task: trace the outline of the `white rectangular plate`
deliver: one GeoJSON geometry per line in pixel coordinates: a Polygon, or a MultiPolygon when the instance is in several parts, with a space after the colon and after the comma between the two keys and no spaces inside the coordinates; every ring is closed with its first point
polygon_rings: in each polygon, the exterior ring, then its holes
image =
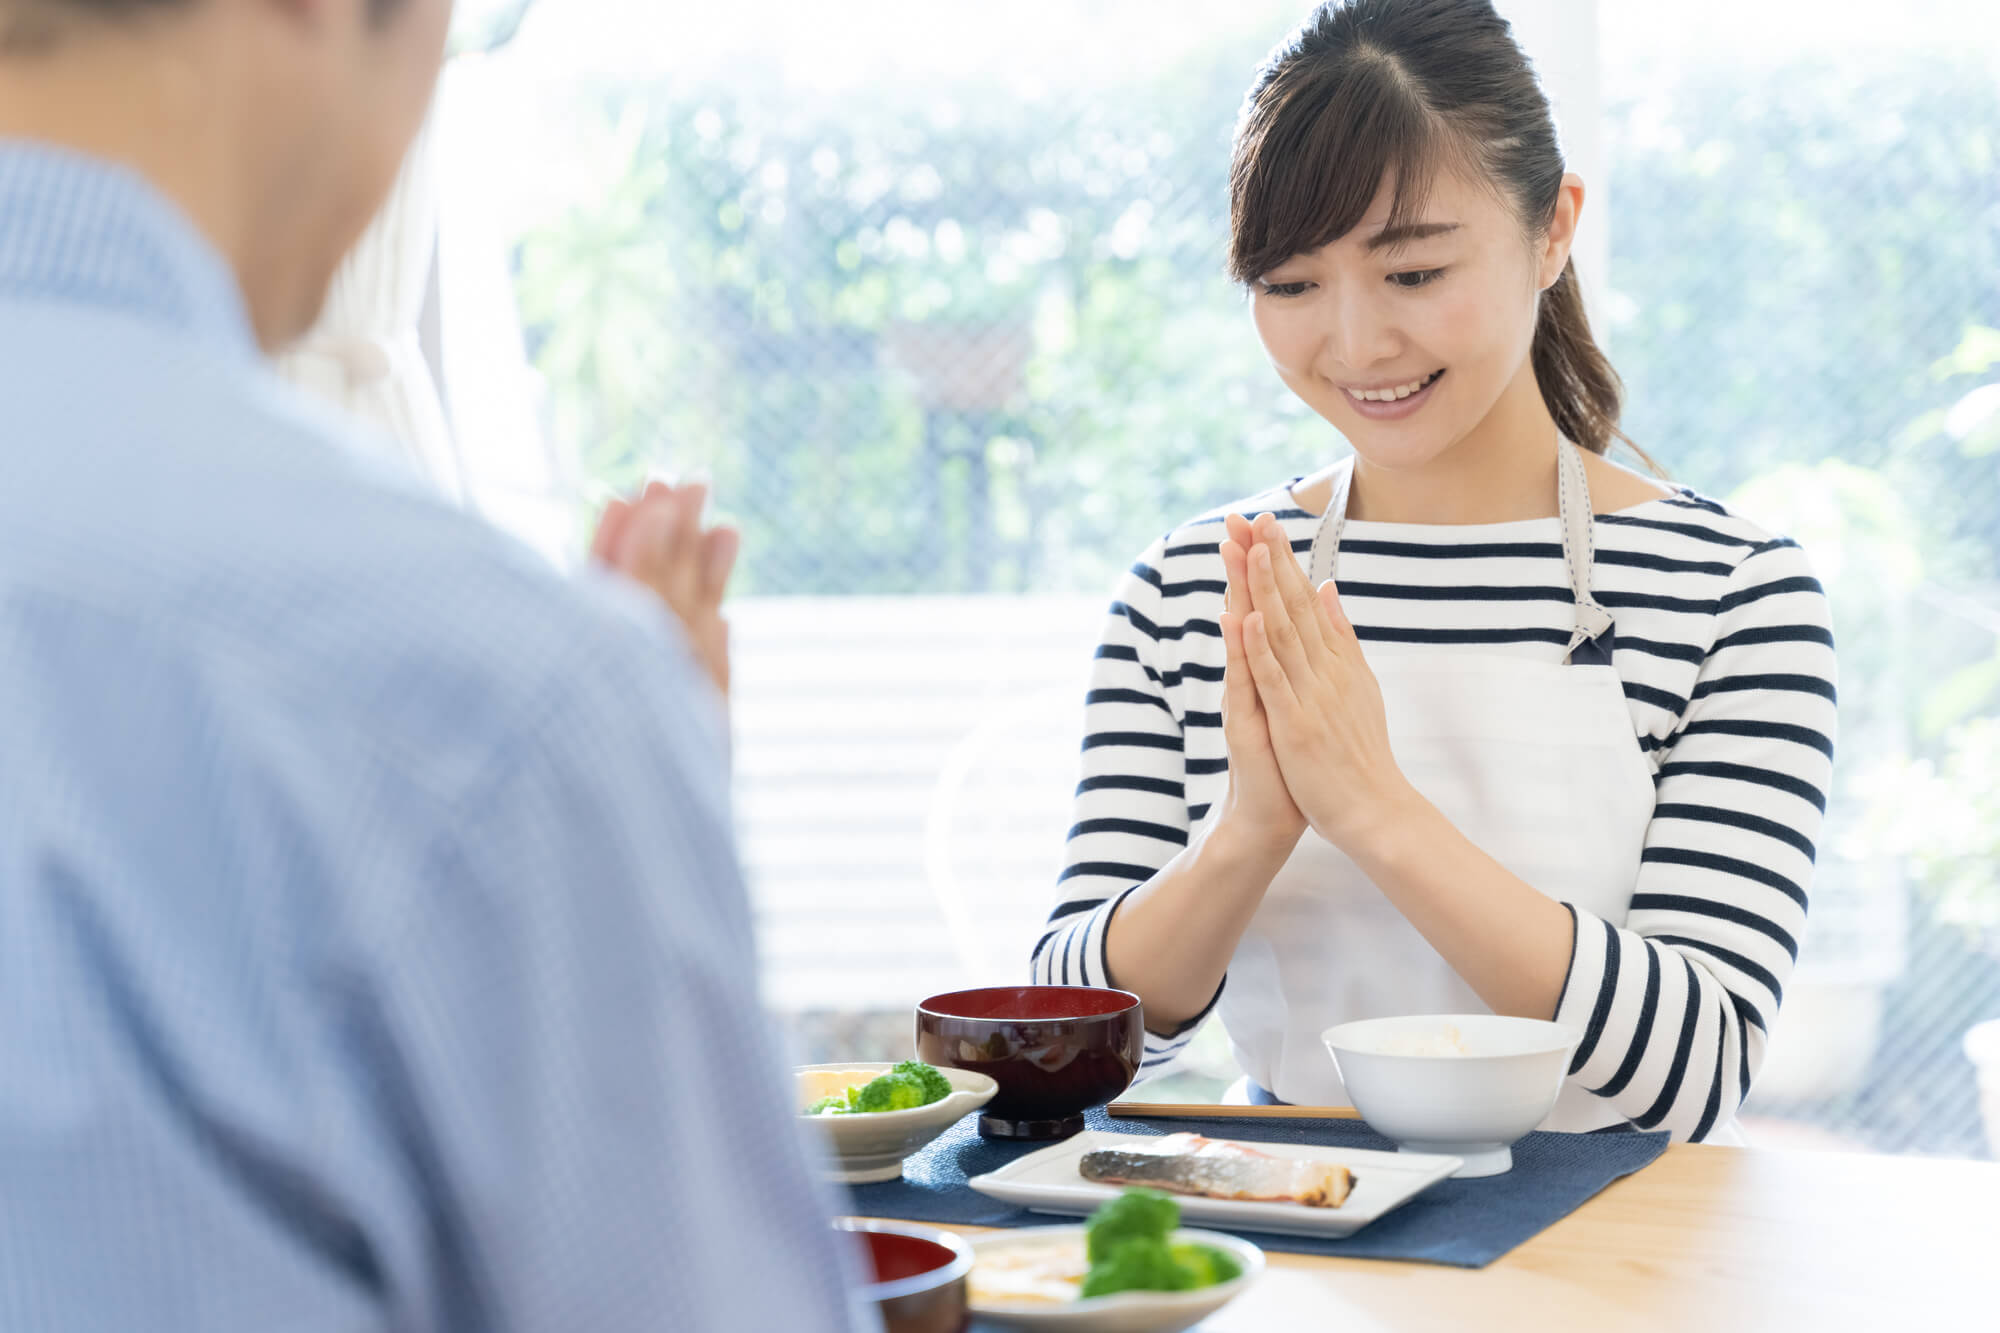
{"type": "MultiPolygon", "coordinates": [[[[1332,1237],[1346,1236],[1389,1212],[1459,1169],[1463,1160],[1452,1156],[1345,1149],[1327,1146],[1242,1142],[1272,1156],[1347,1165],[1356,1180],[1348,1199],[1338,1208],[1310,1207],[1298,1204],[1225,1200],[1175,1194],[1185,1226],[1207,1225],[1277,1234],[1332,1237]]],[[[1083,1154],[1105,1148],[1135,1147],[1157,1142],[1157,1136],[1084,1131],[1062,1142],[1028,1154],[1002,1168],[970,1179],[969,1186],[983,1194],[1040,1212],[1086,1216],[1123,1189],[1082,1178],[1079,1165],[1083,1154]]]]}

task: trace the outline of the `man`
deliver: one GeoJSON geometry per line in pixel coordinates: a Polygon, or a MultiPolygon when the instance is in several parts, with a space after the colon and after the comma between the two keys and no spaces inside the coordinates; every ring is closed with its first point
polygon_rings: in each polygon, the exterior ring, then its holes
{"type": "Polygon", "coordinates": [[[728,831],[717,602],[729,539],[698,531],[699,494],[662,489],[610,514],[597,553],[649,583],[690,625],[632,584],[566,585],[497,533],[361,471],[329,422],[274,381],[261,360],[311,324],[338,261],[379,204],[432,94],[450,0],[0,0],[0,1329],[35,1330],[808,1330],[852,1328],[835,1251],[757,1003],[750,923],[728,831]]]}

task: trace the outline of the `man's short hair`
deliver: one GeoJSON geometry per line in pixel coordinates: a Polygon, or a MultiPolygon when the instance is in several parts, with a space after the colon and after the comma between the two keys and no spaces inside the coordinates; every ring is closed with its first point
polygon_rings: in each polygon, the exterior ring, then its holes
{"type": "MultiPolygon", "coordinates": [[[[140,15],[189,8],[201,0],[0,0],[0,55],[12,50],[34,50],[50,46],[61,36],[64,19],[90,18],[102,21],[115,21],[135,18],[140,15]]],[[[371,19],[379,21],[401,5],[404,0],[367,0],[371,19]]]]}
{"type": "MultiPolygon", "coordinates": [[[[119,17],[145,11],[186,7],[197,0],[0,0],[0,9],[40,8],[52,11],[71,10],[88,12],[108,17],[119,17]]],[[[397,7],[403,0],[369,0],[370,15],[379,16],[397,7]]]]}

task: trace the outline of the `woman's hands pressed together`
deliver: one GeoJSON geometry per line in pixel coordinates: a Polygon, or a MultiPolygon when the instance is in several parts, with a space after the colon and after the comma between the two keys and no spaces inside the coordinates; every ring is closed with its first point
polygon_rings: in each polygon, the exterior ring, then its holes
{"type": "Polygon", "coordinates": [[[1251,605],[1247,552],[1254,542],[1249,522],[1239,515],[1227,516],[1228,538],[1220,546],[1226,574],[1225,608],[1219,619],[1226,652],[1224,684],[1223,725],[1228,755],[1228,786],[1217,822],[1242,828],[1249,836],[1269,846],[1291,849],[1308,825],[1288,790],[1274,750],[1268,714],[1261,700],[1245,651],[1243,623],[1251,605]]]}
{"type": "MultiPolygon", "coordinates": [[[[1331,580],[1315,591],[1301,569],[1281,524],[1267,513],[1250,522],[1231,515],[1224,561],[1241,560],[1251,608],[1236,626],[1242,652],[1226,626],[1231,670],[1243,663],[1255,685],[1261,725],[1290,799],[1307,823],[1325,840],[1353,855],[1420,799],[1403,775],[1391,751],[1383,698],[1331,580]]],[[[1237,760],[1235,736],[1230,737],[1232,776],[1237,760]]],[[[1231,592],[1239,585],[1231,562],[1231,592]]]]}

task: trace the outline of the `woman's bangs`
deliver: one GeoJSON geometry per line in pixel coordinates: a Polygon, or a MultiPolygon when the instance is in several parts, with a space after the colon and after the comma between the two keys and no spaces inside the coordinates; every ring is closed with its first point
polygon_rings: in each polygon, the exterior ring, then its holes
{"type": "Polygon", "coordinates": [[[1235,220],[1230,276],[1247,284],[1296,255],[1312,252],[1346,235],[1364,220],[1386,180],[1394,189],[1387,226],[1398,227],[1419,219],[1446,152],[1436,119],[1423,112],[1383,63],[1365,62],[1334,79],[1320,78],[1289,88],[1269,86],[1240,133],[1234,186],[1235,220]]]}

